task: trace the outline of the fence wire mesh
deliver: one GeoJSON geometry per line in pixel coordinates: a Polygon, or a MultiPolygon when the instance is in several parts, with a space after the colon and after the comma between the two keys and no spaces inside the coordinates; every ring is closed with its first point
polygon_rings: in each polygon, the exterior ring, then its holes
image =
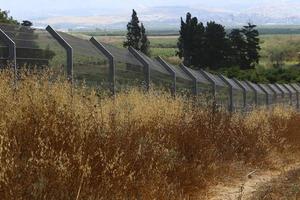
{"type": "MultiPolygon", "coordinates": [[[[84,82],[89,86],[103,90],[109,89],[112,81],[115,87],[116,92],[129,89],[133,87],[146,88],[147,81],[147,77],[150,73],[150,84],[152,88],[176,93],[176,95],[185,95],[190,96],[196,94],[197,99],[204,97],[206,98],[200,99],[205,103],[214,100],[214,104],[223,109],[244,110],[250,109],[256,105],[261,106],[279,104],[289,105],[300,108],[299,97],[300,99],[300,85],[295,83],[291,84],[257,84],[247,81],[234,80],[223,76],[219,76],[203,70],[196,70],[182,66],[175,66],[167,63],[167,66],[158,60],[151,58],[140,52],[137,55],[126,48],[119,48],[108,44],[100,43],[106,52],[102,49],[96,48],[95,44],[86,39],[63,32],[58,32],[59,36],[64,40],[72,47],[73,53],[72,57],[73,63],[73,78],[76,83],[84,82]],[[106,54],[109,52],[110,57],[106,54]]],[[[0,29],[16,44],[16,58],[18,67],[29,66],[45,67],[46,66],[66,72],[67,60],[66,49],[46,30],[18,25],[14,25],[0,24],[0,29]]],[[[10,58],[10,47],[0,37],[0,66],[4,68],[10,58]]]]}
{"type": "Polygon", "coordinates": [[[63,32],[59,32],[59,35],[72,47],[73,51],[73,78],[77,84],[85,83],[85,84],[98,90],[105,90],[109,89],[109,67],[108,60],[90,41],[73,36],[69,34],[63,32]]]}
{"type": "Polygon", "coordinates": [[[108,44],[102,43],[102,44],[112,55],[114,59],[115,63],[115,81],[116,89],[117,93],[119,91],[126,90],[133,87],[140,88],[145,88],[146,86],[145,68],[141,62],[136,58],[132,54],[128,49],[124,48],[119,48],[108,44]]]}
{"type": "Polygon", "coordinates": [[[270,87],[266,84],[258,84],[266,94],[267,95],[267,99],[268,105],[271,105],[276,103],[276,100],[275,95],[276,95],[270,87]]]}
{"type": "Polygon", "coordinates": [[[221,77],[225,80],[224,81],[228,86],[231,91],[232,99],[232,104],[233,104],[231,109],[236,110],[242,109],[244,106],[244,98],[243,89],[233,80],[224,76],[221,77]]]}
{"type": "Polygon", "coordinates": [[[150,58],[141,52],[139,52],[140,56],[148,63],[150,70],[150,80],[153,88],[161,89],[167,91],[172,91],[173,87],[173,79],[172,74],[165,69],[157,60],[154,60],[150,58]]]}
{"type": "Polygon", "coordinates": [[[297,104],[297,93],[296,89],[294,89],[291,85],[287,84],[283,84],[284,87],[289,91],[290,95],[290,102],[291,106],[296,106],[297,104]]]}
{"type": "Polygon", "coordinates": [[[175,92],[180,95],[184,95],[188,96],[192,95],[193,89],[193,82],[192,78],[187,75],[180,67],[169,64],[169,65],[175,73],[176,77],[176,90],[175,92]]]}
{"type": "Polygon", "coordinates": [[[289,105],[290,103],[290,94],[288,90],[281,84],[279,84],[275,83],[275,84],[281,92],[282,94],[283,102],[285,105],[289,105]]]}
{"type": "Polygon", "coordinates": [[[250,87],[254,90],[255,94],[256,104],[258,106],[263,106],[267,104],[267,94],[256,84],[249,81],[246,81],[246,82],[249,86],[250,87]]]}
{"type": "Polygon", "coordinates": [[[7,66],[7,62],[9,58],[9,49],[8,45],[4,43],[4,42],[0,40],[0,66],[1,68],[5,67],[6,64],[7,66]]]}
{"type": "Polygon", "coordinates": [[[15,42],[16,48],[16,58],[18,67],[41,67],[50,66],[58,70],[62,70],[66,64],[66,57],[64,49],[58,43],[46,30],[27,27],[19,25],[10,25],[0,24],[0,28],[15,42]]]}
{"type": "Polygon", "coordinates": [[[230,95],[229,86],[218,76],[208,72],[204,71],[201,71],[213,82],[214,88],[214,100],[217,107],[224,109],[228,109],[230,106],[230,95]]]}
{"type": "Polygon", "coordinates": [[[247,109],[247,110],[252,108],[255,104],[255,91],[244,81],[235,80],[245,89],[245,99],[246,97],[245,102],[245,109],[247,109]]]}

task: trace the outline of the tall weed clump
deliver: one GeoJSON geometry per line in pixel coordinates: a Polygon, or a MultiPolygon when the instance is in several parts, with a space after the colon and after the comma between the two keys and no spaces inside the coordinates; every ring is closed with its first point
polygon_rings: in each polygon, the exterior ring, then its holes
{"type": "Polygon", "coordinates": [[[213,112],[209,109],[199,108],[191,101],[184,98],[173,98],[167,94],[151,92],[147,93],[135,89],[120,93],[114,98],[96,93],[80,86],[75,88],[63,79],[49,80],[49,73],[34,74],[23,72],[15,87],[10,71],[1,71],[0,77],[0,199],[184,199],[190,192],[203,188],[214,173],[218,173],[226,163],[241,161],[251,164],[260,163],[272,148],[280,148],[285,141],[284,137],[288,124],[295,113],[285,108],[277,108],[272,111],[262,109],[246,114],[230,114],[223,112],[213,112]]]}

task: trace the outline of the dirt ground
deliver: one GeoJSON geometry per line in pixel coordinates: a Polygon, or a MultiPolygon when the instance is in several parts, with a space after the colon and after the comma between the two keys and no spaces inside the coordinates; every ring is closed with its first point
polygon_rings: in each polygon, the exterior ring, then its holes
{"type": "Polygon", "coordinates": [[[219,182],[213,185],[211,185],[205,194],[202,194],[195,199],[224,200],[275,200],[280,199],[284,200],[295,199],[300,199],[300,161],[299,156],[290,155],[277,158],[273,163],[272,167],[265,167],[253,169],[239,164],[232,166],[231,170],[236,172],[230,177],[225,177],[219,182]]]}

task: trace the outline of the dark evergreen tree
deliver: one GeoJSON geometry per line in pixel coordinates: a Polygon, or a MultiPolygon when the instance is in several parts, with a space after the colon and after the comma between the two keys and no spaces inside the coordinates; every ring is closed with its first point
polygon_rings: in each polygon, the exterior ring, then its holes
{"type": "Polygon", "coordinates": [[[247,46],[247,43],[246,38],[243,33],[240,29],[233,29],[229,34],[228,36],[230,40],[231,44],[230,59],[231,65],[238,66],[239,66],[241,69],[244,64],[246,59],[247,54],[246,50],[247,46]]]}
{"type": "Polygon", "coordinates": [[[209,68],[214,69],[222,68],[228,66],[229,60],[229,56],[230,44],[228,39],[226,36],[226,32],[224,26],[221,25],[214,22],[208,22],[206,27],[205,30],[205,39],[204,46],[205,50],[204,59],[204,65],[209,68]]]}
{"type": "MultiPolygon", "coordinates": [[[[196,22],[198,23],[195,26],[195,30],[193,30],[192,43],[191,63],[192,67],[197,69],[200,68],[205,68],[204,58],[205,52],[205,28],[201,22],[200,23],[196,22]]],[[[193,22],[191,23],[193,24],[193,22]]],[[[195,25],[191,25],[193,26],[195,25]]]]}
{"type": "Polygon", "coordinates": [[[135,10],[133,10],[131,21],[127,24],[127,33],[126,40],[123,45],[123,46],[127,48],[128,47],[132,47],[137,50],[140,50],[141,31],[141,28],[139,24],[139,20],[137,14],[135,10]]]}
{"type": "Polygon", "coordinates": [[[181,18],[181,23],[180,34],[177,45],[178,49],[177,53],[176,53],[186,66],[196,68],[210,68],[214,70],[227,67],[238,66],[242,69],[250,69],[255,67],[255,63],[259,63],[259,52],[260,48],[259,44],[258,31],[254,28],[257,26],[250,24],[250,23],[241,30],[239,29],[233,29],[227,36],[224,26],[221,25],[214,22],[208,22],[206,27],[194,17],[193,19],[190,13],[187,13],[185,21],[181,18]]]}
{"type": "Polygon", "coordinates": [[[177,53],[176,53],[182,60],[183,58],[183,64],[187,66],[191,66],[192,65],[193,37],[196,29],[197,23],[197,18],[193,18],[192,20],[192,15],[189,13],[187,13],[185,23],[181,17],[181,28],[179,32],[180,34],[177,45],[178,49],[177,53]]]}
{"type": "Polygon", "coordinates": [[[141,52],[142,52],[147,55],[149,56],[150,54],[150,41],[148,39],[145,28],[142,22],[141,27],[141,46],[140,48],[141,52]]]}
{"type": "Polygon", "coordinates": [[[249,23],[248,24],[248,25],[243,27],[242,31],[246,38],[247,43],[246,46],[246,56],[243,64],[242,69],[251,69],[255,68],[255,64],[258,64],[259,62],[260,55],[259,54],[260,48],[259,41],[260,43],[259,34],[258,30],[256,30],[256,25],[249,23]]]}

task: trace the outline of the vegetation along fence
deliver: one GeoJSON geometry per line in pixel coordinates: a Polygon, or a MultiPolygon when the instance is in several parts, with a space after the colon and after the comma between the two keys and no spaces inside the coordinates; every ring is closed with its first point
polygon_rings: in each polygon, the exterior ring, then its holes
{"type": "Polygon", "coordinates": [[[260,84],[228,78],[222,75],[218,75],[202,70],[195,70],[188,68],[183,65],[178,66],[174,66],[168,63],[161,58],[153,59],[132,48],[119,48],[99,42],[93,37],[89,40],[79,38],[63,32],[56,31],[49,26],[45,30],[17,25],[0,24],[0,64],[3,68],[8,65],[14,67],[16,73],[19,66],[50,66],[55,69],[63,70],[67,75],[70,81],[77,82],[85,81],[86,84],[95,88],[108,90],[113,94],[119,91],[134,87],[142,87],[146,89],[155,88],[165,89],[175,95],[185,94],[198,97],[203,96],[213,101],[215,105],[230,110],[228,111],[248,110],[255,106],[271,106],[275,104],[282,104],[292,106],[299,109],[299,100],[300,86],[298,83],[286,84],[260,84]]]}

